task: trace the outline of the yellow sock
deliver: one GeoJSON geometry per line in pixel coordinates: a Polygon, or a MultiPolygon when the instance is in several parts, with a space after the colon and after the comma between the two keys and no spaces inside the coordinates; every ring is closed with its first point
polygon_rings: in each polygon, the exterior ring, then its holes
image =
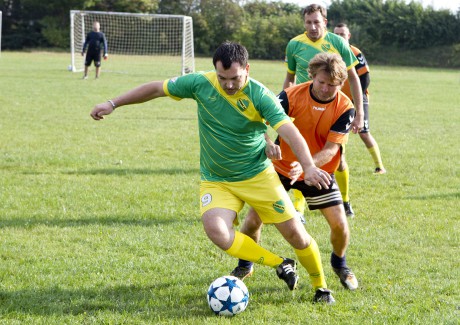
{"type": "Polygon", "coordinates": [[[368,149],[368,150],[371,155],[374,162],[376,168],[379,168],[384,169],[383,164],[378,144],[375,144],[373,147],[369,148],[368,149]]]}
{"type": "Polygon", "coordinates": [[[252,239],[248,236],[240,232],[235,231],[235,237],[231,247],[227,250],[225,252],[234,257],[252,262],[269,266],[275,267],[282,263],[283,259],[279,256],[267,250],[259,245],[252,239]]]}
{"type": "Polygon", "coordinates": [[[327,288],[327,286],[321,261],[321,258],[318,246],[315,240],[312,237],[310,246],[302,250],[294,249],[299,261],[305,268],[309,274],[310,280],[314,289],[323,288],[327,288]]]}
{"type": "Polygon", "coordinates": [[[342,196],[342,200],[345,202],[349,202],[349,170],[347,167],[345,170],[341,171],[335,171],[334,174],[337,184],[339,187],[342,196]]]}
{"type": "Polygon", "coordinates": [[[306,205],[306,202],[302,192],[296,189],[292,189],[293,197],[293,203],[296,211],[298,211],[304,214],[306,205]]]}

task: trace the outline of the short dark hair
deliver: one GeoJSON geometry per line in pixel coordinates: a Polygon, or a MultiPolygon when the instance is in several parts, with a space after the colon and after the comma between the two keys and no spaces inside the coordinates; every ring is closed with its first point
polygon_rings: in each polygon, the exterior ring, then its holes
{"type": "Polygon", "coordinates": [[[235,42],[225,41],[217,48],[213,57],[213,64],[216,68],[216,64],[219,60],[221,62],[224,69],[226,70],[230,68],[233,63],[238,62],[242,67],[246,67],[248,61],[249,55],[247,50],[244,46],[240,44],[235,42]]]}
{"type": "Polygon", "coordinates": [[[341,28],[346,28],[344,27],[348,28],[347,24],[345,23],[339,23],[334,27],[341,28]]]}
{"type": "Polygon", "coordinates": [[[307,14],[311,14],[317,11],[319,11],[323,17],[323,18],[327,18],[327,9],[324,7],[318,4],[311,4],[304,8],[303,13],[303,17],[307,14]]]}

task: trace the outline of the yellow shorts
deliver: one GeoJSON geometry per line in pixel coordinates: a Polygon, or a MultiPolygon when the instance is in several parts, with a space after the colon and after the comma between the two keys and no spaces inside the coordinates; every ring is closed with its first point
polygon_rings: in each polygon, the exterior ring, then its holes
{"type": "Polygon", "coordinates": [[[295,210],[288,194],[281,183],[277,174],[272,165],[265,170],[251,179],[235,182],[216,182],[202,181],[200,185],[200,211],[202,216],[207,211],[214,208],[223,208],[235,211],[237,214],[241,211],[245,202],[254,208],[259,215],[263,223],[267,224],[276,223],[280,223],[293,218],[295,214],[295,210]]]}

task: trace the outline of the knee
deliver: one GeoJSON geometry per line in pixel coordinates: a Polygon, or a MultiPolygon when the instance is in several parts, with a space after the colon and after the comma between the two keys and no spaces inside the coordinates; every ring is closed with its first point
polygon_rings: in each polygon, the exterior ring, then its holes
{"type": "Polygon", "coordinates": [[[227,223],[218,217],[206,215],[202,215],[202,221],[204,230],[208,238],[217,246],[223,250],[226,250],[230,248],[233,242],[234,238],[234,233],[233,229],[226,224],[227,223]]]}
{"type": "Polygon", "coordinates": [[[339,221],[335,223],[330,225],[330,229],[332,234],[336,236],[347,238],[349,237],[349,228],[346,219],[344,220],[339,220],[339,221]]]}
{"type": "Polygon", "coordinates": [[[246,221],[244,222],[245,226],[246,229],[252,231],[250,232],[255,232],[259,230],[260,227],[261,229],[262,224],[261,220],[258,218],[249,218],[244,220],[246,221]]]}
{"type": "Polygon", "coordinates": [[[304,249],[308,247],[311,243],[311,237],[307,232],[302,224],[298,220],[298,222],[291,219],[289,222],[291,223],[289,227],[283,228],[278,228],[287,242],[295,249],[304,249]]]}

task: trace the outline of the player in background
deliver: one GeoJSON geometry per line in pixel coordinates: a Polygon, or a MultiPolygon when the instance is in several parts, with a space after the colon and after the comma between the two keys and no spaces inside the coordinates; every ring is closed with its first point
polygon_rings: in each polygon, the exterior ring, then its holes
{"type": "MultiPolygon", "coordinates": [[[[280,93],[278,97],[286,113],[290,116],[309,146],[315,165],[319,166],[330,174],[332,178],[330,188],[319,188],[303,183],[303,174],[294,184],[289,176],[296,170],[291,166],[298,166],[295,156],[285,141],[278,138],[279,146],[275,144],[267,137],[267,155],[273,159],[273,163],[283,185],[286,190],[295,189],[302,193],[307,201],[310,210],[320,210],[330,226],[330,239],[333,249],[330,262],[333,269],[344,287],[351,290],[357,289],[358,282],[354,274],[347,265],[345,253],[349,243],[350,233],[340,192],[333,176],[340,162],[340,147],[346,141],[355,113],[352,102],[340,89],[347,78],[347,72],[346,65],[338,54],[330,53],[320,53],[310,60],[308,72],[312,80],[286,89],[280,93]]],[[[251,208],[240,230],[259,243],[263,216],[251,208]]],[[[253,263],[246,261],[240,260],[238,265],[231,274],[243,279],[253,273],[253,263]]]]}
{"type": "MultiPolygon", "coordinates": [[[[317,53],[324,52],[338,53],[342,58],[346,64],[348,73],[348,78],[351,89],[352,96],[356,111],[356,115],[351,127],[351,131],[356,134],[363,126],[364,111],[363,113],[363,97],[359,77],[354,67],[358,64],[358,60],[344,39],[339,36],[327,31],[327,10],[323,6],[316,4],[312,4],[303,9],[304,25],[306,31],[290,40],[286,48],[286,56],[287,72],[283,87],[285,89],[295,84],[299,84],[310,80],[307,72],[309,62],[317,53]]],[[[335,177],[341,191],[345,209],[347,216],[353,217],[354,213],[349,198],[349,170],[347,165],[344,170],[335,172],[335,177]]],[[[295,208],[298,212],[298,217],[304,222],[305,201],[300,193],[293,190],[295,208]]],[[[341,149],[342,155],[345,155],[345,147],[341,149]]]]}
{"type": "MultiPolygon", "coordinates": [[[[237,215],[247,202],[262,216],[262,222],[274,225],[294,249],[298,259],[308,272],[315,292],[313,301],[330,304],[336,302],[327,287],[318,246],[295,216],[295,210],[287,192],[283,188],[271,161],[265,153],[267,121],[294,152],[305,173],[304,182],[319,189],[328,189],[331,178],[328,173],[316,167],[306,142],[285,112],[275,95],[261,84],[249,77],[248,53],[245,47],[237,43],[223,42],[213,56],[214,71],[190,74],[163,81],[154,81],[140,86],[107,102],[95,106],[91,113],[93,119],[100,120],[120,106],[145,102],[160,97],[168,96],[174,99],[192,98],[197,101],[200,145],[200,210],[205,233],[214,244],[232,256],[275,268],[278,277],[286,282],[291,291],[297,287],[296,261],[278,256],[259,245],[251,238],[234,229],[233,225],[238,223],[237,215]]],[[[294,182],[301,173],[298,169],[290,176],[294,182]]]]}
{"type": "Polygon", "coordinates": [[[105,61],[108,57],[108,50],[107,41],[104,33],[100,31],[100,23],[97,21],[93,21],[93,30],[87,34],[83,47],[81,55],[84,56],[87,48],[85,60],[85,64],[84,73],[83,79],[87,79],[88,75],[88,70],[93,60],[96,68],[96,72],[95,79],[99,78],[100,73],[101,61],[101,50],[105,61]]]}
{"type": "MultiPolygon", "coordinates": [[[[363,94],[364,123],[364,127],[359,131],[359,135],[369,152],[374,162],[375,166],[374,174],[385,174],[386,172],[385,168],[384,168],[378,144],[370,132],[369,123],[369,96],[368,87],[370,83],[370,71],[368,63],[362,51],[349,43],[350,48],[358,59],[358,63],[355,67],[359,77],[363,94]]],[[[334,33],[345,39],[348,44],[351,36],[348,26],[344,23],[338,23],[334,29],[334,33]]],[[[342,88],[342,91],[351,98],[350,86],[347,80],[342,88]]],[[[343,170],[347,168],[347,164],[344,155],[338,170],[343,170]]]]}

